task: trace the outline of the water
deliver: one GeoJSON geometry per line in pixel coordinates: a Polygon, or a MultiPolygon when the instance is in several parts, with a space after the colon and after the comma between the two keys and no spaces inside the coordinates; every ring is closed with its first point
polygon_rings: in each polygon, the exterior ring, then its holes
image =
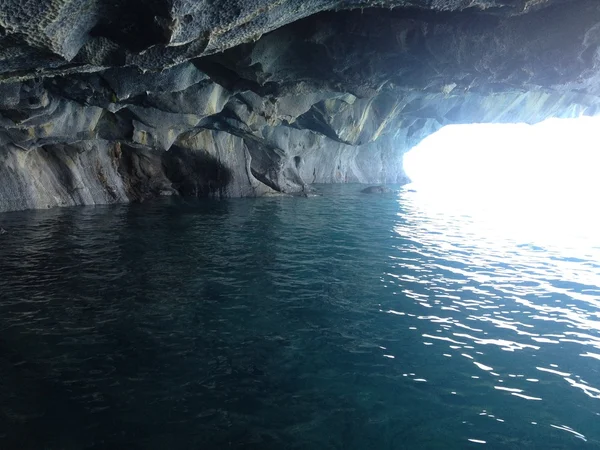
{"type": "Polygon", "coordinates": [[[421,194],[405,190],[398,195],[368,196],[351,186],[322,186],[323,197],[190,202],[172,201],[126,206],[62,209],[1,215],[0,224],[10,232],[0,237],[0,449],[327,449],[600,448],[600,247],[594,241],[542,242],[456,211],[432,207],[421,194]]]}

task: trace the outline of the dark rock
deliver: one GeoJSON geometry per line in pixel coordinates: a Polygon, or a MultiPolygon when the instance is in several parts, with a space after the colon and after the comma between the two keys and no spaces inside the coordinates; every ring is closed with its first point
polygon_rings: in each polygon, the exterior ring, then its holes
{"type": "Polygon", "coordinates": [[[371,186],[361,190],[361,193],[372,194],[377,194],[391,193],[395,192],[391,189],[384,186],[371,186]]]}
{"type": "Polygon", "coordinates": [[[537,122],[550,117],[573,117],[597,114],[600,94],[600,8],[596,0],[445,0],[325,0],[276,2],[271,0],[152,0],[147,2],[94,0],[6,0],[0,8],[0,211],[67,205],[124,202],[171,194],[221,197],[305,193],[310,183],[353,182],[369,184],[405,184],[402,154],[445,124],[479,122],[537,122]]]}

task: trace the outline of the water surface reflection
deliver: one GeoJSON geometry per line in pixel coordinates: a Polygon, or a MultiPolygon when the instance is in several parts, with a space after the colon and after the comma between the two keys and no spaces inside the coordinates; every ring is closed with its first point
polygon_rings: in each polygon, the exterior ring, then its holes
{"type": "Polygon", "coordinates": [[[3,215],[0,220],[9,233],[0,237],[0,444],[3,449],[152,449],[457,448],[489,446],[494,449],[599,446],[598,415],[600,339],[598,332],[600,277],[595,246],[554,247],[495,229],[494,234],[482,231],[480,219],[463,211],[437,209],[418,193],[403,190],[399,196],[364,196],[352,185],[322,187],[323,197],[231,200],[223,202],[171,202],[101,208],[79,208],[3,215]]]}

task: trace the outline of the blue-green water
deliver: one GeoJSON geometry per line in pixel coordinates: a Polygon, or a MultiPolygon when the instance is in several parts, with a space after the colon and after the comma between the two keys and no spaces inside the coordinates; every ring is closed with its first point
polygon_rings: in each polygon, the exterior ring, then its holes
{"type": "Polygon", "coordinates": [[[352,185],[320,187],[324,195],[316,198],[277,198],[190,202],[162,202],[127,206],[62,209],[1,215],[0,223],[9,233],[0,236],[0,449],[461,449],[465,448],[528,449],[600,448],[600,265],[596,246],[546,246],[521,236],[481,227],[471,217],[428,208],[417,193],[406,190],[397,195],[368,196],[352,185]]]}

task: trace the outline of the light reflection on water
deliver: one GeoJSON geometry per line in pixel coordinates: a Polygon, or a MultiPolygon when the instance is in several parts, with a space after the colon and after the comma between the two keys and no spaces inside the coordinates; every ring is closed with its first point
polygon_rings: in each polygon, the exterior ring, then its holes
{"type": "MultiPolygon", "coordinates": [[[[394,230],[399,243],[392,258],[394,264],[383,280],[386,285],[397,286],[402,294],[424,309],[420,315],[407,315],[439,325],[436,335],[422,334],[423,344],[444,346],[444,357],[466,358],[490,380],[495,390],[528,401],[542,402],[559,393],[537,388],[549,376],[562,380],[563,384],[593,399],[600,399],[600,364],[586,363],[583,359],[600,360],[600,222],[595,208],[575,209],[556,205],[552,210],[536,209],[526,197],[513,197],[496,202],[495,196],[487,196],[489,202],[481,203],[485,195],[469,196],[466,191],[412,184],[399,194],[400,213],[394,230]],[[487,355],[489,346],[510,353],[528,352],[526,364],[511,373],[494,370],[494,358],[487,355]]],[[[554,428],[568,432],[587,442],[585,435],[566,425],[549,424],[554,428]]],[[[405,315],[402,311],[388,310],[390,314],[405,315]]]]}

